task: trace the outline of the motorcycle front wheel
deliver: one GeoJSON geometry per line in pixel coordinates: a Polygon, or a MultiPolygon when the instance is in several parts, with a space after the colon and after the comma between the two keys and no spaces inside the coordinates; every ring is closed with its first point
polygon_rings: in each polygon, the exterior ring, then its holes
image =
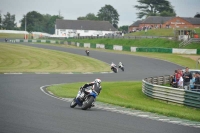
{"type": "Polygon", "coordinates": [[[75,100],[77,99],[75,97],[70,104],[70,107],[73,108],[77,105],[77,104],[75,100]]]}
{"type": "Polygon", "coordinates": [[[90,106],[91,108],[91,106],[94,101],[94,97],[93,96],[89,96],[83,103],[82,108],[81,106],[82,110],[87,110],[90,106]]]}

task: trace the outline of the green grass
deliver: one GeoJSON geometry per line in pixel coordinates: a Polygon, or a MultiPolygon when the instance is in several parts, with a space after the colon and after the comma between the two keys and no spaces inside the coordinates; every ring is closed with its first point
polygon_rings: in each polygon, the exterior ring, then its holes
{"type": "MultiPolygon", "coordinates": [[[[151,58],[159,59],[171,62],[177,64],[181,66],[185,66],[186,68],[186,66],[192,69],[196,69],[196,61],[191,59],[192,58],[187,57],[183,57],[186,56],[182,54],[178,54],[162,53],[145,52],[133,52],[123,51],[119,51],[104,49],[99,49],[87,48],[87,49],[95,51],[101,51],[113,53],[122,54],[127,54],[137,56],[139,56],[151,58]]],[[[85,48],[73,46],[74,45],[57,44],[48,44],[44,43],[43,45],[50,45],[59,47],[70,48],[81,49],[85,49],[85,48]]],[[[190,57],[194,56],[194,57],[198,55],[190,55],[190,57]]],[[[199,67],[200,69],[200,64],[199,67]]]]}
{"type": "MultiPolygon", "coordinates": [[[[114,39],[106,38],[103,38],[99,39],[68,39],[67,41],[77,42],[82,43],[86,43],[103,44],[119,45],[124,46],[141,47],[158,48],[179,48],[179,46],[180,42],[172,40],[164,39],[160,38],[150,39],[114,39]]],[[[200,49],[200,47],[199,43],[192,43],[183,48],[190,49],[200,49]]]]}
{"type": "MultiPolygon", "coordinates": [[[[102,88],[103,88],[101,93],[97,99],[97,101],[105,102],[108,103],[125,107],[135,109],[156,113],[168,116],[177,117],[191,120],[200,121],[200,109],[191,108],[189,107],[176,104],[168,103],[167,102],[151,98],[142,93],[141,88],[142,81],[125,81],[123,82],[102,82],[102,88]]],[[[71,83],[69,84],[56,85],[49,87],[48,86],[48,90],[55,94],[56,96],[65,97],[71,97],[71,98],[75,97],[78,91],[79,87],[83,85],[85,83],[71,83]]]]}
{"type": "MultiPolygon", "coordinates": [[[[169,29],[165,28],[158,29],[160,28],[156,29],[154,29],[148,30],[145,34],[145,31],[140,31],[127,34],[124,36],[172,36],[173,38],[174,34],[174,29],[172,28],[169,29]]],[[[196,28],[194,29],[197,34],[200,35],[200,29],[196,28]]]]}
{"type": "Polygon", "coordinates": [[[140,31],[127,34],[125,35],[128,36],[174,36],[174,31],[171,27],[171,29],[167,29],[164,28],[160,29],[154,29],[148,30],[145,34],[145,31],[140,31]]]}
{"type": "MultiPolygon", "coordinates": [[[[13,39],[11,38],[17,39],[15,38],[20,39],[24,39],[24,34],[20,34],[8,33],[0,33],[0,38],[4,38],[13,39]]],[[[31,37],[30,34],[29,37],[31,37]]]]}
{"type": "Polygon", "coordinates": [[[96,59],[85,56],[81,56],[79,55],[56,51],[43,49],[39,48],[35,48],[27,46],[17,44],[13,45],[9,45],[6,43],[0,43],[0,72],[95,72],[106,71],[110,71],[108,64],[107,64],[96,59]]]}

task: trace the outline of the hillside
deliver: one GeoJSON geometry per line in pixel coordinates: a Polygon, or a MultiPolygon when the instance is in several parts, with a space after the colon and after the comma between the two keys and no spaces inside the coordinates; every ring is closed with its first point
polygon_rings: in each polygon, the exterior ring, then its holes
{"type": "MultiPolygon", "coordinates": [[[[77,42],[82,43],[86,43],[103,44],[120,45],[126,46],[139,47],[143,47],[160,48],[179,48],[179,41],[177,41],[166,39],[157,38],[153,39],[117,39],[103,38],[101,39],[68,39],[67,41],[77,42]]],[[[183,48],[194,49],[200,49],[200,44],[198,43],[193,43],[189,45],[183,48]]]]}

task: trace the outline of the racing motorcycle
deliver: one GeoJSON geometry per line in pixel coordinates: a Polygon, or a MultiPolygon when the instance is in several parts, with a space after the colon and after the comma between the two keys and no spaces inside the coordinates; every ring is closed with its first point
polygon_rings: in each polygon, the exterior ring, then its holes
{"type": "Polygon", "coordinates": [[[124,70],[124,66],[122,64],[118,66],[123,72],[124,70]]]}
{"type": "Polygon", "coordinates": [[[89,87],[84,90],[85,91],[82,91],[79,97],[75,97],[72,101],[70,105],[71,108],[73,108],[77,106],[77,105],[81,107],[82,110],[86,110],[91,108],[92,107],[94,102],[95,102],[96,98],[97,97],[99,93],[94,90],[96,90],[95,87],[100,87],[99,85],[95,85],[94,89],[92,89],[89,87]]]}
{"type": "Polygon", "coordinates": [[[89,50],[87,50],[85,51],[87,56],[89,56],[89,50]]]}
{"type": "Polygon", "coordinates": [[[117,74],[118,70],[117,66],[112,66],[111,69],[115,74],[116,72],[117,74]]]}

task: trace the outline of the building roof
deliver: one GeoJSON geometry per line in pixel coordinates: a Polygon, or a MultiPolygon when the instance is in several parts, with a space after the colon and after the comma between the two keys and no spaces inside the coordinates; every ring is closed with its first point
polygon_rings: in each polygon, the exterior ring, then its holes
{"type": "Polygon", "coordinates": [[[138,27],[139,27],[140,23],[144,20],[138,20],[131,25],[129,26],[138,27]]]}
{"type": "Polygon", "coordinates": [[[145,24],[162,24],[171,19],[175,17],[169,17],[155,16],[148,16],[145,20],[140,23],[145,24]]]}
{"type": "Polygon", "coordinates": [[[56,22],[56,29],[66,29],[81,30],[91,30],[106,31],[116,31],[118,30],[114,27],[113,26],[109,21],[99,21],[83,20],[67,20],[57,19],[56,22]]]}
{"type": "Polygon", "coordinates": [[[200,24],[200,18],[196,18],[186,17],[182,17],[182,18],[192,24],[200,24]]]}

